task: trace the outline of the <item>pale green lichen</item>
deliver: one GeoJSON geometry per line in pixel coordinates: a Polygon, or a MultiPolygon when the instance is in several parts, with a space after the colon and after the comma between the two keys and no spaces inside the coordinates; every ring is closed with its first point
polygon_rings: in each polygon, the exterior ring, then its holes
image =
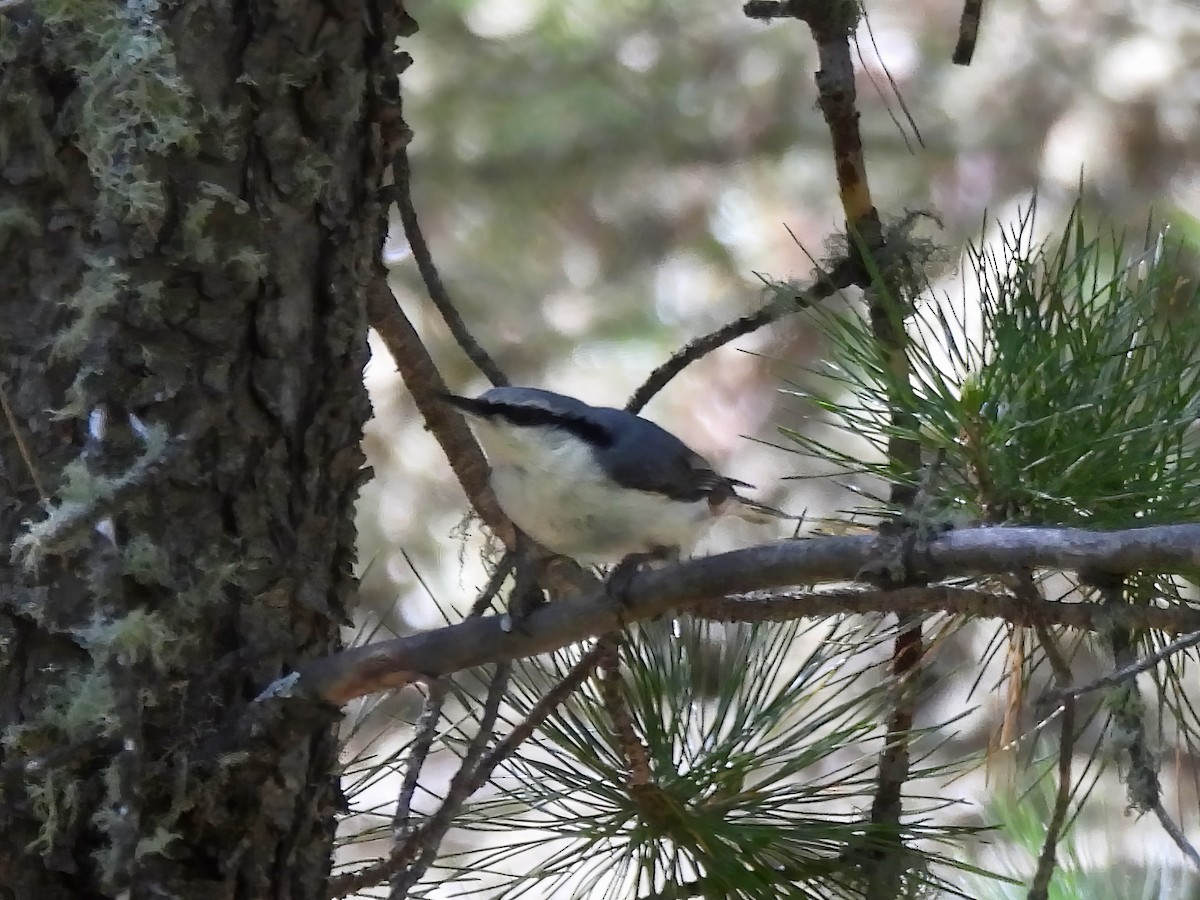
{"type": "Polygon", "coordinates": [[[193,561],[195,575],[193,584],[178,591],[174,597],[173,608],[181,618],[191,619],[200,614],[206,609],[222,602],[226,592],[231,587],[240,589],[245,587],[244,563],[209,559],[198,559],[193,561]]]}
{"type": "Polygon", "coordinates": [[[185,247],[190,257],[201,264],[211,263],[216,257],[216,242],[207,228],[208,220],[217,202],[213,197],[200,197],[190,203],[181,221],[181,233],[185,247]]]}
{"type": "Polygon", "coordinates": [[[87,346],[97,324],[105,312],[119,306],[129,283],[129,277],[111,256],[86,255],[84,261],[88,267],[84,272],[80,286],[61,301],[76,314],[71,324],[55,337],[52,349],[52,359],[73,359],[79,356],[87,346]]]}
{"type": "Polygon", "coordinates": [[[265,278],[268,272],[268,257],[266,253],[244,245],[226,259],[228,268],[236,273],[244,280],[251,283],[259,281],[265,278]]]}
{"type": "MultiPolygon", "coordinates": [[[[116,830],[130,827],[127,818],[129,813],[123,800],[118,770],[111,765],[105,772],[106,798],[92,816],[92,822],[101,834],[110,835],[116,830]]],[[[93,851],[92,855],[97,863],[103,883],[113,890],[120,889],[117,880],[129,860],[122,859],[113,844],[109,843],[93,851]]],[[[180,835],[171,831],[165,824],[158,824],[151,833],[140,837],[134,846],[132,854],[134,861],[150,854],[163,854],[180,835]]],[[[169,820],[173,823],[178,816],[170,815],[169,820]]]]}
{"type": "Polygon", "coordinates": [[[47,692],[46,704],[38,718],[38,724],[58,730],[68,741],[76,741],[114,734],[119,724],[114,687],[108,674],[92,670],[73,673],[47,692]]]}
{"type": "Polygon", "coordinates": [[[22,563],[29,570],[35,570],[47,553],[63,553],[81,540],[81,531],[101,516],[103,507],[111,502],[123,491],[144,483],[156,465],[161,462],[169,448],[168,431],[162,426],[148,426],[143,435],[144,451],[122,474],[110,477],[91,473],[80,459],[65,465],[58,493],[59,501],[42,521],[29,524],[26,532],[12,543],[11,558],[22,563]]]}
{"type": "Polygon", "coordinates": [[[180,229],[185,249],[191,258],[201,263],[210,263],[217,259],[218,244],[212,235],[214,231],[212,219],[218,208],[231,210],[237,217],[250,213],[250,206],[246,201],[216,184],[209,182],[200,182],[197,186],[201,195],[192,200],[181,218],[180,229]]]}
{"type": "Polygon", "coordinates": [[[169,558],[162,547],[145,534],[138,534],[130,537],[121,548],[122,560],[122,571],[140,584],[151,587],[157,586],[168,587],[173,585],[169,558]]]}
{"type": "Polygon", "coordinates": [[[111,479],[92,473],[82,459],[76,459],[67,463],[62,470],[56,495],[62,504],[85,504],[108,499],[112,496],[112,488],[111,479]]]}
{"type": "Polygon", "coordinates": [[[319,199],[329,182],[334,165],[332,160],[327,153],[313,146],[308,146],[294,161],[292,175],[294,182],[293,200],[296,204],[314,202],[319,199]]]}
{"type": "Polygon", "coordinates": [[[40,780],[30,781],[26,786],[26,794],[35,816],[43,823],[37,837],[26,847],[31,852],[46,853],[54,847],[57,835],[79,815],[80,797],[80,782],[70,773],[51,771],[46,771],[40,780]]]}
{"type": "Polygon", "coordinates": [[[177,70],[173,49],[158,20],[160,0],[131,0],[116,5],[105,0],[39,0],[38,12],[53,39],[46,48],[77,74],[79,88],[71,106],[75,142],[88,161],[90,171],[99,190],[99,210],[125,222],[140,223],[155,229],[167,210],[163,187],[149,164],[152,157],[163,157],[177,148],[191,152],[196,147],[196,107],[189,86],[177,70]]]}
{"type": "Polygon", "coordinates": [[[121,617],[109,619],[97,614],[87,626],[72,631],[100,666],[114,660],[121,665],[128,666],[149,661],[158,672],[164,670],[177,659],[179,651],[179,636],[160,613],[136,609],[121,617]]]}
{"type": "MultiPolygon", "coordinates": [[[[121,772],[116,765],[110,765],[104,772],[105,798],[92,815],[92,822],[100,834],[110,836],[118,829],[131,827],[128,819],[130,812],[127,801],[122,798],[121,772]]],[[[101,874],[101,883],[114,892],[120,888],[115,882],[122,868],[120,855],[110,839],[107,843],[93,851],[92,856],[96,861],[101,874]]]]}
{"type": "Polygon", "coordinates": [[[166,853],[171,844],[180,838],[179,834],[161,825],[154,829],[151,833],[140,838],[135,848],[135,858],[140,859],[145,856],[153,854],[162,855],[166,853]]]}

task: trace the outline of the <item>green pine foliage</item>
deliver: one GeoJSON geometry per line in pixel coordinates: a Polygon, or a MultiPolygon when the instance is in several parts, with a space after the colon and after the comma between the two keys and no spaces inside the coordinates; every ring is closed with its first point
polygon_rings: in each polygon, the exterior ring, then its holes
{"type": "MultiPolygon", "coordinates": [[[[540,860],[527,875],[511,878],[506,889],[480,895],[576,897],[850,898],[862,896],[863,868],[889,836],[877,834],[861,812],[870,806],[889,690],[874,673],[891,634],[848,622],[725,625],[681,619],[648,623],[630,633],[621,651],[622,697],[649,758],[650,783],[634,786],[600,686],[594,680],[564,704],[494,781],[494,793],[475,801],[459,824],[470,830],[497,833],[497,846],[442,859],[465,890],[486,873],[512,872],[512,860],[540,860]]],[[[947,847],[972,830],[936,825],[936,814],[946,801],[918,795],[927,777],[946,775],[946,767],[915,764],[913,778],[915,814],[904,827],[903,837],[925,849],[912,855],[913,880],[903,895],[917,897],[942,880],[934,873],[941,865],[960,866],[947,847]]],[[[510,700],[513,722],[526,716],[550,682],[564,674],[577,659],[577,650],[550,656],[550,672],[537,660],[523,664],[510,700]]],[[[933,729],[914,737],[919,747],[937,740],[933,729]]]]}
{"type": "Polygon", "coordinates": [[[1056,240],[1036,244],[1032,210],[1001,235],[995,247],[979,244],[968,249],[962,301],[925,295],[908,320],[912,380],[898,383],[861,312],[816,310],[811,313],[830,341],[833,359],[817,372],[824,384],[816,390],[794,390],[826,412],[835,428],[864,437],[875,447],[877,462],[866,461],[834,444],[796,431],[785,432],[803,451],[852,471],[917,484],[923,474],[898,471],[886,458],[886,442],[894,436],[915,440],[941,461],[928,487],[957,521],[1111,528],[1196,521],[1200,513],[1200,457],[1194,452],[1200,399],[1200,321],[1193,314],[1197,286],[1181,283],[1176,250],[1157,242],[1134,253],[1123,238],[1093,236],[1076,209],[1056,240]],[[909,416],[892,417],[894,406],[909,416]]]}

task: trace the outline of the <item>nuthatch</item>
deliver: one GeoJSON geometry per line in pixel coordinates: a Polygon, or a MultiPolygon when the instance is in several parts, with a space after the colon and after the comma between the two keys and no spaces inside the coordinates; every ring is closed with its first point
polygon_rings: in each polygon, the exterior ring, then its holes
{"type": "Polygon", "coordinates": [[[444,398],[465,413],[491,465],[491,484],[499,505],[516,526],[551,551],[587,564],[610,562],[632,557],[665,558],[687,551],[719,516],[732,515],[757,523],[791,516],[738,495],[736,488],[752,486],[718,474],[707,461],[663,428],[626,410],[591,406],[575,398],[535,388],[498,386],[473,399],[449,394],[444,398]]]}

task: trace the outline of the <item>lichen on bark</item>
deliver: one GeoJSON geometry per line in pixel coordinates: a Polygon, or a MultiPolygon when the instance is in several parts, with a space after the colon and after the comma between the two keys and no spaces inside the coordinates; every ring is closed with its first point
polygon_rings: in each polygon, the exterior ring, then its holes
{"type": "Polygon", "coordinates": [[[0,342],[0,384],[13,416],[0,431],[0,533],[20,564],[0,569],[0,835],[0,870],[16,895],[51,898],[115,892],[256,898],[322,896],[333,832],[336,750],[330,711],[295,711],[291,727],[238,731],[246,705],[264,685],[301,662],[334,649],[352,592],[353,500],[363,473],[358,441],[368,408],[360,377],[366,354],[366,320],[359,289],[380,245],[380,209],[367,173],[383,169],[366,115],[367,60],[392,50],[370,2],[169,4],[151,0],[46,0],[0,13],[0,276],[6,286],[0,342]]]}

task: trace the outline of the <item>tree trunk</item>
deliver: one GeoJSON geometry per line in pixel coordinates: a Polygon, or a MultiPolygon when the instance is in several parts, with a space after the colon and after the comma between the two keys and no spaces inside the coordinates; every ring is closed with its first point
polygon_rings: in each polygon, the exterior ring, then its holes
{"type": "Polygon", "coordinates": [[[33,0],[0,11],[0,400],[0,538],[14,549],[0,577],[0,897],[322,898],[339,798],[332,711],[311,716],[289,736],[263,729],[250,744],[233,739],[256,693],[298,663],[336,649],[352,590],[353,503],[363,470],[358,438],[369,409],[360,377],[367,351],[363,291],[381,245],[376,185],[382,167],[371,127],[371,77],[390,49],[373,0],[190,3],[33,0]]]}

